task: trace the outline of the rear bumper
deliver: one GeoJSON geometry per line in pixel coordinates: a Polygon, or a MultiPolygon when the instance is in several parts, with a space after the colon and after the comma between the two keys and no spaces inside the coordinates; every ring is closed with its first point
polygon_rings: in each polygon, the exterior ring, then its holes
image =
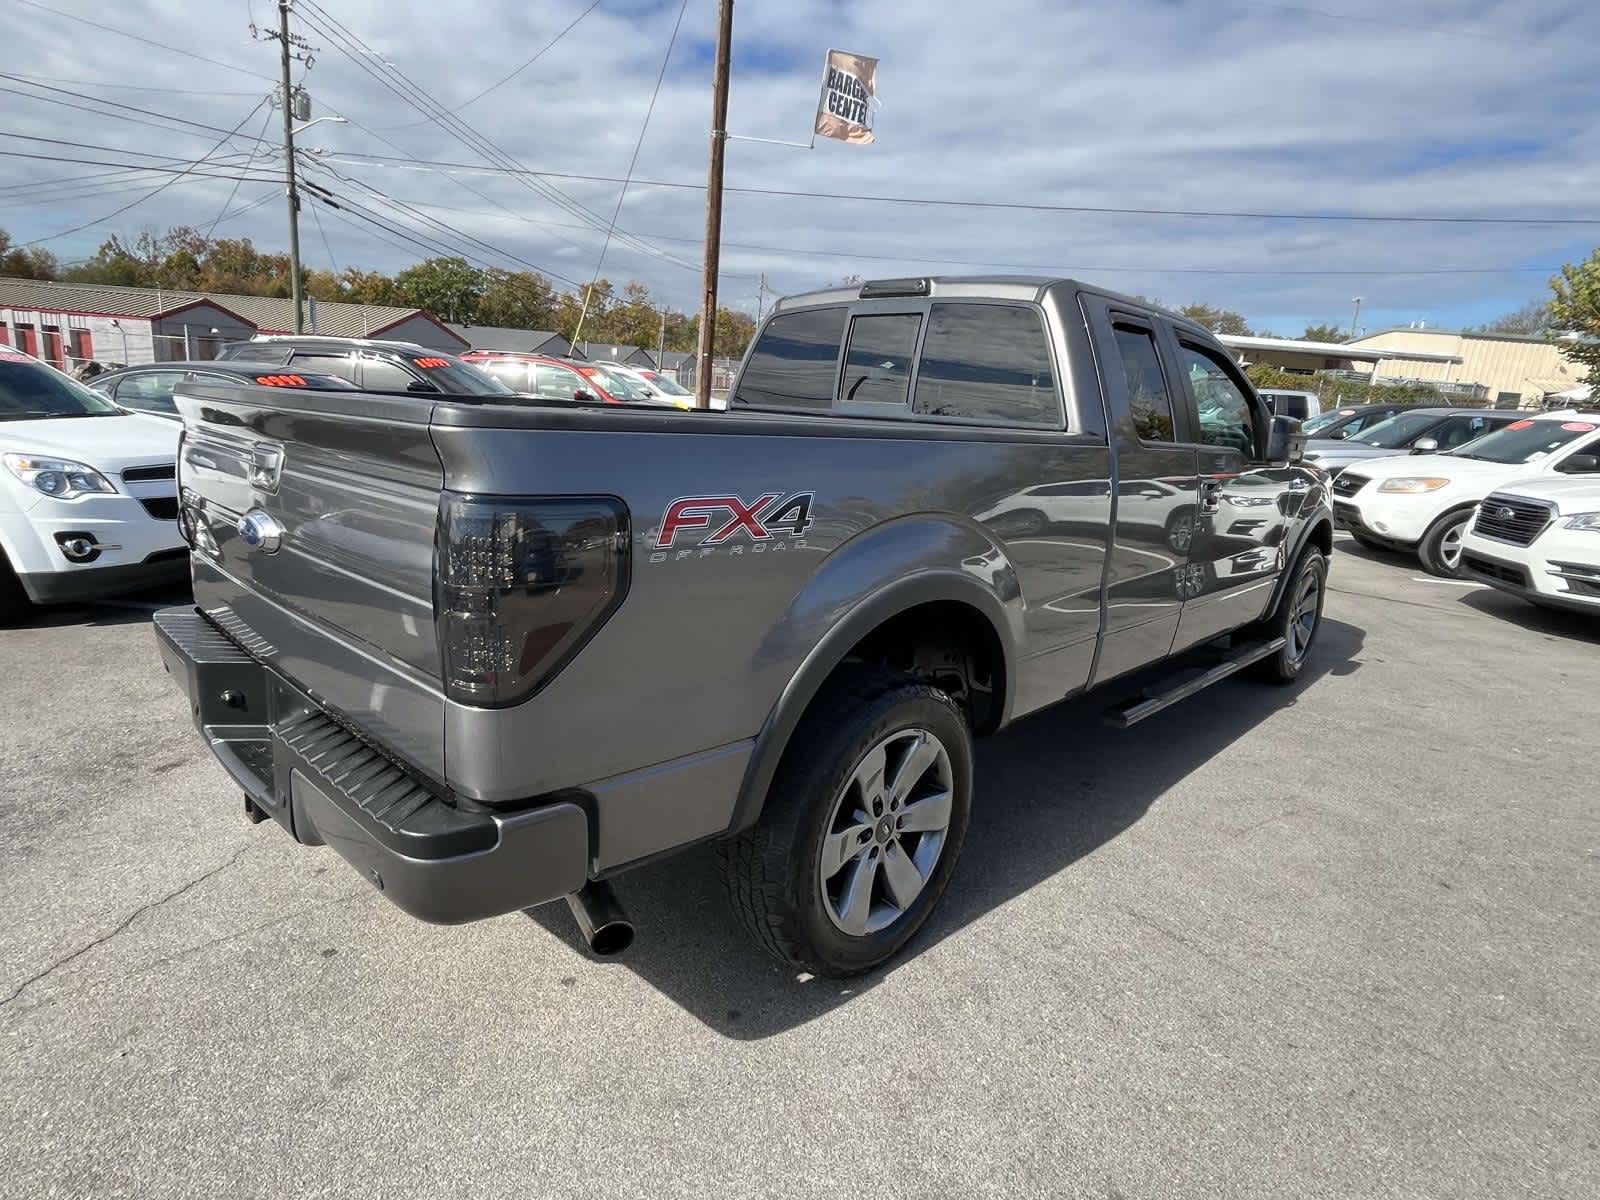
{"type": "Polygon", "coordinates": [[[196,727],[251,802],[305,845],[329,845],[403,910],[429,922],[452,924],[493,916],[553,900],[579,889],[587,879],[590,854],[589,820],[580,805],[562,800],[514,812],[477,811],[458,806],[354,734],[274,670],[247,654],[192,608],[175,608],[156,613],[155,628],[163,664],[188,698],[196,727]]]}

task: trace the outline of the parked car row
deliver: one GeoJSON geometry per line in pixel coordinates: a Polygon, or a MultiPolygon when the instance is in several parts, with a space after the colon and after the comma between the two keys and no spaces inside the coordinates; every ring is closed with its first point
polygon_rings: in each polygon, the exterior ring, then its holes
{"type": "Polygon", "coordinates": [[[1543,605],[1600,611],[1600,412],[1569,411],[1528,416],[1509,414],[1485,433],[1451,450],[1423,454],[1413,441],[1411,451],[1355,462],[1331,477],[1335,521],[1363,545],[1415,554],[1425,569],[1434,575],[1470,577],[1543,605]]]}

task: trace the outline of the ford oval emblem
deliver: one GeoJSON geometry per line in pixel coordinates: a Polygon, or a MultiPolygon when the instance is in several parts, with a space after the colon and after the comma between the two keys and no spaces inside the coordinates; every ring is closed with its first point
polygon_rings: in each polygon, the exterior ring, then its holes
{"type": "Polygon", "coordinates": [[[283,529],[271,515],[260,509],[253,509],[240,517],[236,527],[239,537],[249,548],[269,554],[277,552],[281,544],[283,529]]]}

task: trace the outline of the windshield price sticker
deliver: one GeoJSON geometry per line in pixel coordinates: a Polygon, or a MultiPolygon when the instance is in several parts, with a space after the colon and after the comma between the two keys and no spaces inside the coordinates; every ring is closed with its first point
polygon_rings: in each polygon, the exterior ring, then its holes
{"type": "Polygon", "coordinates": [[[1595,424],[1581,421],[1563,423],[1561,429],[1568,432],[1583,433],[1593,432],[1597,427],[1595,424]]]}

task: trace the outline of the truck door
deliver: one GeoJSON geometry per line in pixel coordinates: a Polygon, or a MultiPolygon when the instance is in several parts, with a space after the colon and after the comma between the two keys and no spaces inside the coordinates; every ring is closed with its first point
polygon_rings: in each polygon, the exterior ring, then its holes
{"type": "Polygon", "coordinates": [[[1104,634],[1095,673],[1095,683],[1159,660],[1169,653],[1178,628],[1188,578],[1189,558],[1197,523],[1197,450],[1181,441],[1180,410],[1183,395],[1173,362],[1150,318],[1086,294],[1084,301],[1101,369],[1116,465],[1115,503],[1106,576],[1104,634]]]}
{"type": "Polygon", "coordinates": [[[1187,425],[1200,463],[1198,517],[1190,550],[1183,611],[1173,651],[1183,650],[1262,617],[1283,566],[1284,544],[1292,518],[1304,496],[1305,481],[1297,470],[1262,468],[1260,458],[1270,417],[1230,356],[1176,330],[1172,344],[1179,367],[1183,400],[1181,423],[1187,425]]]}

